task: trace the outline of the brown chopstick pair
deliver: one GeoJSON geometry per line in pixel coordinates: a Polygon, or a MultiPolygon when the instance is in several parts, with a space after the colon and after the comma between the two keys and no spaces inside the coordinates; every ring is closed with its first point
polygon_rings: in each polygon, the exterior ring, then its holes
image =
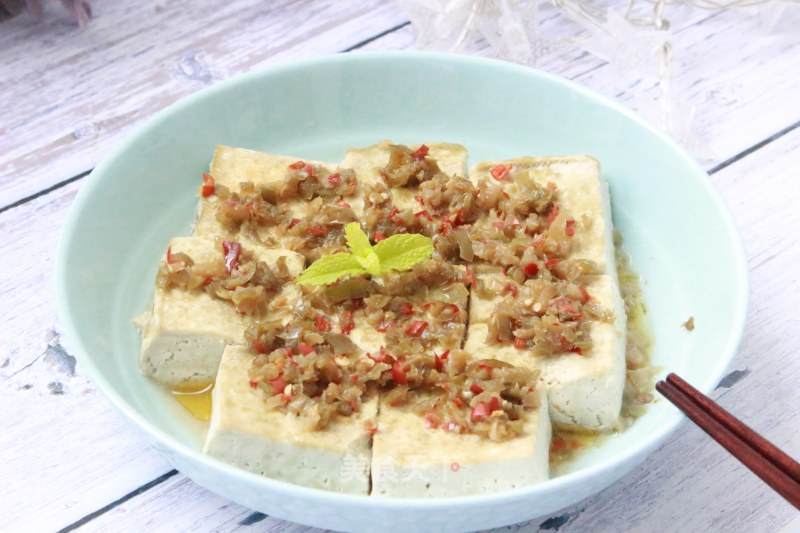
{"type": "Polygon", "coordinates": [[[674,373],[670,373],[665,380],[657,383],[656,388],[661,394],[680,409],[696,424],[777,492],[798,509],[800,509],[800,464],[779,449],[674,373]]]}

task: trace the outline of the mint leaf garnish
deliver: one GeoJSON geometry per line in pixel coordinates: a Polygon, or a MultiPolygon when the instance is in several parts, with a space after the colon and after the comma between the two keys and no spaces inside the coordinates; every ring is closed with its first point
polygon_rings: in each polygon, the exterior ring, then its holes
{"type": "Polygon", "coordinates": [[[392,270],[407,270],[428,258],[434,251],[432,239],[420,234],[398,234],[379,242],[374,248],[374,253],[379,257],[381,273],[386,273],[392,270]]]}
{"type": "Polygon", "coordinates": [[[295,284],[324,285],[332,283],[344,275],[354,275],[363,273],[364,269],[354,256],[349,253],[344,252],[322,257],[307,268],[296,279],[295,284]]]}
{"type": "Polygon", "coordinates": [[[372,247],[368,237],[357,222],[353,222],[345,225],[345,237],[352,254],[363,268],[369,273],[373,275],[379,275],[381,272],[379,259],[372,247]]]}
{"type": "Polygon", "coordinates": [[[434,251],[433,240],[421,234],[401,234],[395,235],[372,246],[368,237],[356,221],[345,226],[345,236],[351,253],[344,252],[322,257],[307,268],[295,280],[295,284],[318,285],[328,285],[346,275],[370,274],[376,276],[395,270],[407,270],[428,258],[434,251]]]}

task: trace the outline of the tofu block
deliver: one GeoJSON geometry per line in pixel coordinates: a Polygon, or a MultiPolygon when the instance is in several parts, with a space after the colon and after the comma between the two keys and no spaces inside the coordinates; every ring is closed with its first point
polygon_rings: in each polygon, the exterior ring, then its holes
{"type": "MultiPolygon", "coordinates": [[[[215,178],[215,183],[223,185],[234,191],[241,191],[240,182],[250,181],[257,185],[279,184],[283,182],[289,166],[301,159],[294,156],[275,155],[241,148],[236,148],[220,145],[216,150],[209,172],[215,178]]],[[[211,238],[215,236],[231,237],[230,233],[216,221],[216,206],[219,199],[214,195],[200,201],[195,226],[195,235],[211,238]]],[[[306,202],[290,202],[285,205],[295,217],[302,218],[307,215],[306,202]]],[[[309,164],[319,166],[331,172],[336,172],[337,164],[302,159],[309,164]]],[[[266,230],[261,242],[269,242],[265,237],[270,233],[266,230]]]]}
{"type": "Polygon", "coordinates": [[[293,415],[267,408],[263,399],[249,384],[248,370],[253,358],[245,347],[229,345],[224,352],[212,397],[212,414],[203,452],[220,460],[260,475],[310,487],[364,495],[369,493],[370,449],[371,436],[366,423],[376,421],[377,397],[364,403],[356,415],[339,419],[324,430],[316,431],[308,429],[305,421],[293,415]]]}
{"type": "Polygon", "coordinates": [[[615,280],[608,276],[593,276],[586,288],[593,299],[614,313],[614,321],[610,323],[595,321],[590,322],[589,331],[593,343],[592,348],[582,354],[566,353],[548,357],[535,356],[527,349],[518,349],[511,345],[488,344],[487,340],[488,332],[488,318],[497,302],[481,298],[473,291],[471,298],[470,324],[464,349],[477,357],[491,357],[516,365],[540,370],[540,381],[549,398],[550,417],[553,423],[562,427],[576,427],[594,430],[613,428],[619,417],[625,380],[626,317],[622,300],[615,280]]]}
{"type": "Polygon", "coordinates": [[[540,392],[541,404],[539,408],[527,412],[524,434],[507,442],[498,443],[474,434],[459,434],[447,432],[441,429],[426,428],[422,418],[405,407],[393,407],[381,403],[378,419],[378,432],[374,435],[372,465],[372,495],[382,497],[429,497],[456,496],[501,491],[546,481],[549,476],[549,453],[551,430],[545,393],[540,392]]]}
{"type": "MultiPolygon", "coordinates": [[[[366,183],[382,182],[379,171],[388,164],[391,145],[398,144],[390,141],[383,141],[377,144],[363,148],[349,149],[341,166],[353,169],[360,180],[366,183]]],[[[464,147],[458,144],[442,143],[426,143],[430,150],[429,155],[437,160],[439,167],[445,174],[466,177],[468,153],[464,147]]],[[[406,188],[400,187],[392,189],[394,205],[399,209],[411,209],[415,211],[419,209],[419,204],[413,197],[419,194],[416,188],[406,188]]],[[[416,149],[420,145],[408,145],[412,149],[416,149]]]]}
{"type": "Polygon", "coordinates": [[[470,179],[476,185],[485,179],[493,180],[490,170],[498,164],[513,165],[504,189],[512,196],[519,194],[514,176],[523,171],[528,171],[534,182],[545,187],[549,181],[557,185],[560,210],[576,221],[571,256],[592,261],[597,265],[600,274],[606,274],[616,279],[613,238],[613,228],[608,184],[601,176],[599,163],[595,159],[585,156],[566,156],[564,157],[522,157],[506,161],[483,162],[476,165],[470,172],[470,179]]]}
{"type": "MultiPolygon", "coordinates": [[[[243,334],[248,325],[246,318],[238,314],[232,305],[200,291],[156,288],[153,307],[142,326],[142,342],[140,354],[140,367],[143,373],[166,385],[207,382],[214,379],[225,345],[243,342],[243,334]]],[[[221,254],[212,241],[196,237],[181,237],[170,240],[172,254],[185,253],[196,263],[211,263],[221,254]]],[[[282,256],[286,257],[289,270],[296,275],[302,271],[305,263],[301,255],[288,251],[257,248],[252,250],[258,259],[272,266],[282,256]]],[[[274,317],[284,315],[288,321],[291,309],[298,297],[297,288],[289,283],[272,301],[274,317]]]]}

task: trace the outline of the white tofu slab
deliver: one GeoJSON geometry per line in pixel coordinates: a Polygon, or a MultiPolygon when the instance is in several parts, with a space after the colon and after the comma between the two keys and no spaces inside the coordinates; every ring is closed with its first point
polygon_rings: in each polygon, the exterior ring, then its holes
{"type": "MultiPolygon", "coordinates": [[[[143,373],[166,385],[207,382],[214,379],[225,345],[243,342],[243,334],[248,325],[246,318],[238,314],[232,305],[200,291],[188,291],[177,289],[162,289],[156,288],[153,306],[142,327],[142,343],[140,353],[140,367],[143,373]]],[[[197,263],[207,263],[212,261],[221,253],[211,241],[196,237],[179,237],[169,241],[173,254],[185,253],[197,263]]],[[[299,274],[305,265],[303,257],[291,251],[251,248],[257,259],[272,265],[281,257],[286,257],[289,270],[295,275],[299,274]]],[[[288,315],[298,296],[298,292],[294,284],[288,284],[272,301],[275,316],[288,315]]]]}
{"type": "Polygon", "coordinates": [[[322,431],[309,430],[304,419],[276,410],[268,409],[263,399],[249,384],[248,370],[253,358],[243,346],[230,346],[225,349],[212,397],[212,414],[203,452],[225,462],[264,476],[310,487],[365,495],[369,493],[370,449],[371,436],[367,428],[368,422],[374,424],[377,411],[377,397],[364,403],[358,414],[340,419],[322,431]]]}
{"type": "Polygon", "coordinates": [[[497,164],[512,165],[512,169],[507,182],[503,182],[505,190],[512,196],[519,194],[514,179],[516,172],[529,171],[535,182],[544,187],[549,182],[556,183],[558,190],[558,203],[562,211],[575,221],[575,234],[572,240],[572,248],[571,257],[591,260],[597,264],[600,273],[617,278],[614,256],[613,230],[608,183],[601,177],[599,162],[591,157],[583,156],[567,156],[563,157],[522,157],[505,161],[481,162],[470,171],[470,179],[476,185],[485,179],[494,180],[491,176],[491,171],[497,164]]]}
{"type": "MultiPolygon", "coordinates": [[[[398,144],[387,140],[371,146],[360,148],[349,149],[341,166],[348,168],[352,168],[356,173],[359,179],[366,183],[375,183],[381,181],[380,172],[388,163],[391,145],[398,144]]],[[[467,176],[467,165],[468,153],[462,145],[446,143],[424,143],[430,148],[429,155],[437,160],[440,170],[448,175],[467,176]]],[[[415,211],[420,210],[420,205],[413,197],[419,193],[413,188],[406,188],[400,187],[392,189],[394,205],[399,209],[411,209],[415,211]]],[[[413,151],[421,145],[408,145],[413,151]]]]}
{"type": "Polygon", "coordinates": [[[440,429],[426,428],[421,417],[403,407],[392,407],[381,403],[378,419],[378,432],[374,435],[372,465],[372,495],[395,497],[433,497],[466,495],[501,491],[542,482],[549,478],[549,450],[551,439],[551,426],[549,421],[546,396],[542,391],[540,408],[528,411],[524,434],[514,439],[500,443],[472,434],[454,434],[440,429]]]}
{"type": "Polygon", "coordinates": [[[491,357],[517,365],[540,370],[540,380],[548,395],[551,419],[554,424],[597,430],[613,428],[619,417],[625,380],[626,317],[623,304],[615,280],[608,276],[594,276],[586,288],[592,298],[614,313],[614,321],[610,323],[591,321],[589,329],[593,343],[592,348],[581,355],[569,353],[546,357],[536,357],[527,349],[520,350],[511,345],[488,344],[487,340],[488,330],[488,317],[497,302],[481,298],[473,291],[471,297],[471,313],[467,339],[464,349],[477,357],[491,357]]]}
{"type": "MultiPolygon", "coordinates": [[[[240,183],[250,181],[258,186],[282,183],[288,171],[288,167],[301,159],[294,156],[275,155],[247,149],[218,145],[209,172],[215,179],[215,183],[223,185],[234,191],[241,191],[240,183]]],[[[212,238],[216,236],[233,237],[216,219],[216,205],[219,199],[213,195],[200,201],[195,226],[195,235],[212,238]]],[[[295,218],[304,218],[307,214],[307,202],[290,202],[285,205],[295,218]]],[[[337,164],[302,159],[306,163],[323,168],[334,173],[338,168],[337,164]]],[[[267,242],[266,236],[271,232],[266,228],[261,242],[267,242]]],[[[364,203],[359,198],[358,202],[364,203]]]]}

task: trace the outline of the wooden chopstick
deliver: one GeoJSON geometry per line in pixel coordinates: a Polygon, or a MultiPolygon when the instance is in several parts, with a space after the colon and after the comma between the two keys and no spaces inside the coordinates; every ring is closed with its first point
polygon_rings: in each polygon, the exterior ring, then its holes
{"type": "Polygon", "coordinates": [[[800,509],[800,464],[779,449],[674,373],[670,373],[665,380],[657,383],[656,388],[661,394],[680,409],[696,424],[777,492],[798,509],[800,509]]]}

